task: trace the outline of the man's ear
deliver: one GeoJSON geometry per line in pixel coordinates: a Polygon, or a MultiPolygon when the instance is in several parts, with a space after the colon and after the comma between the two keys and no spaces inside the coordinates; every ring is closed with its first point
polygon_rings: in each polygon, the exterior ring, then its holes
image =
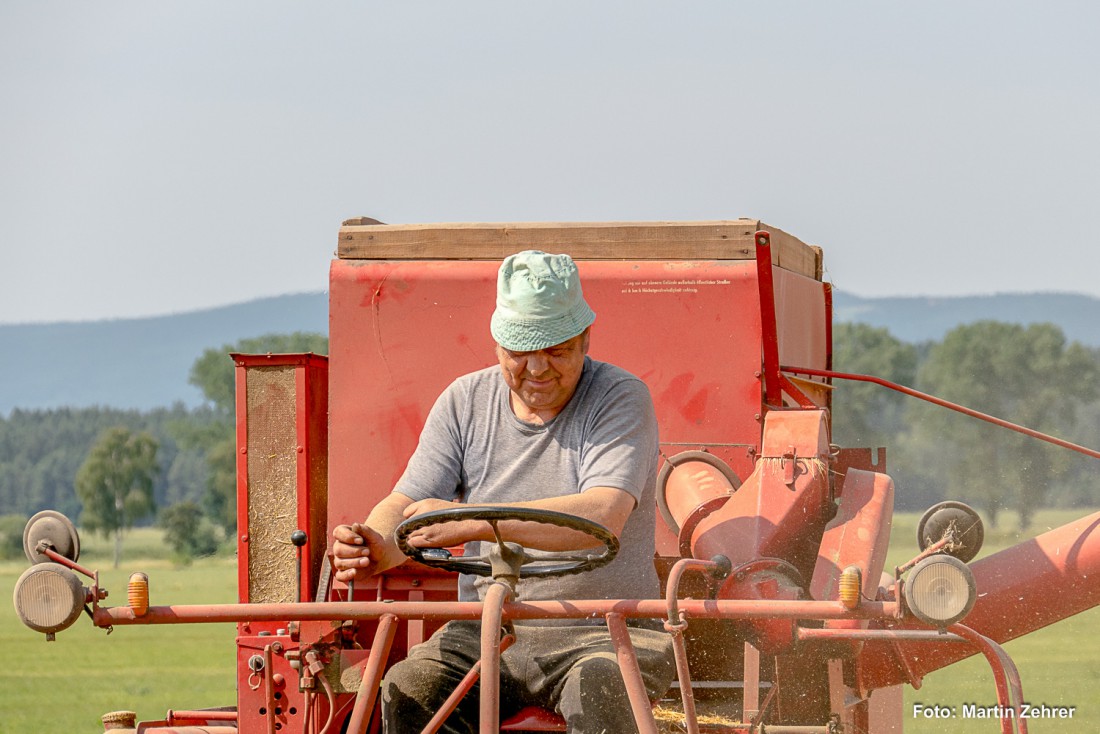
{"type": "Polygon", "coordinates": [[[582,350],[584,354],[588,353],[589,349],[591,326],[589,326],[582,333],[583,337],[582,342],[582,350]]]}

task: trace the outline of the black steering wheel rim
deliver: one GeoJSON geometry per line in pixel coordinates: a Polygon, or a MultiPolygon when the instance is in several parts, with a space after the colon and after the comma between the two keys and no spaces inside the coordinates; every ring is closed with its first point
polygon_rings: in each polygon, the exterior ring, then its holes
{"type": "Polygon", "coordinates": [[[486,521],[495,527],[496,522],[509,521],[537,522],[583,532],[601,542],[605,548],[601,554],[558,558],[527,557],[520,571],[520,578],[543,578],[586,572],[610,563],[618,553],[619,543],[615,535],[598,523],[571,514],[542,509],[511,507],[460,506],[420,514],[403,521],[395,530],[394,536],[399,549],[410,558],[422,564],[446,570],[482,576],[490,576],[492,571],[489,561],[481,557],[470,558],[450,555],[445,549],[416,548],[408,544],[408,536],[416,530],[436,524],[472,520],[486,521]],[[442,553],[424,553],[437,550],[442,553]]]}

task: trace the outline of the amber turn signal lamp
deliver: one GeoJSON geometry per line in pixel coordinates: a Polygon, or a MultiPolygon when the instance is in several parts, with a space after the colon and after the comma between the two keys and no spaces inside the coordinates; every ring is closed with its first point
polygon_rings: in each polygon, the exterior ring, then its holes
{"type": "Polygon", "coordinates": [[[849,566],[843,570],[839,582],[839,594],[840,600],[845,607],[852,610],[858,606],[861,598],[862,575],[859,567],[855,566],[849,566]]]}
{"type": "Polygon", "coordinates": [[[140,572],[135,572],[130,576],[128,586],[128,603],[135,616],[140,617],[145,615],[148,610],[149,604],[149,597],[148,576],[140,572]]]}

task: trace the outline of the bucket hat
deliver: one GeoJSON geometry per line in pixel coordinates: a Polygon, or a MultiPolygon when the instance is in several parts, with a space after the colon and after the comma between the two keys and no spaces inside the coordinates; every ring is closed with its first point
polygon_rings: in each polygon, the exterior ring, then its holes
{"type": "Polygon", "coordinates": [[[498,273],[496,308],[491,318],[490,331],[496,342],[506,349],[514,351],[536,351],[562,343],[578,335],[594,322],[595,314],[584,299],[576,265],[569,255],[530,250],[505,257],[498,273]]]}

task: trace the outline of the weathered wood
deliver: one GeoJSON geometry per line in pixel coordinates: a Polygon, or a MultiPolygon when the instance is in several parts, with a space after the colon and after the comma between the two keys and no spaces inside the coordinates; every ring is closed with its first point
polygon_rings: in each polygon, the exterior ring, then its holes
{"type": "Polygon", "coordinates": [[[819,280],[822,272],[821,251],[776,228],[753,219],[693,222],[517,223],[453,223],[398,225],[369,223],[368,217],[346,221],[339,231],[338,256],[343,259],[397,260],[404,259],[448,259],[499,260],[518,251],[529,249],[568,253],[578,260],[589,259],[755,259],[754,233],[761,228],[771,232],[774,265],[819,280]]]}

